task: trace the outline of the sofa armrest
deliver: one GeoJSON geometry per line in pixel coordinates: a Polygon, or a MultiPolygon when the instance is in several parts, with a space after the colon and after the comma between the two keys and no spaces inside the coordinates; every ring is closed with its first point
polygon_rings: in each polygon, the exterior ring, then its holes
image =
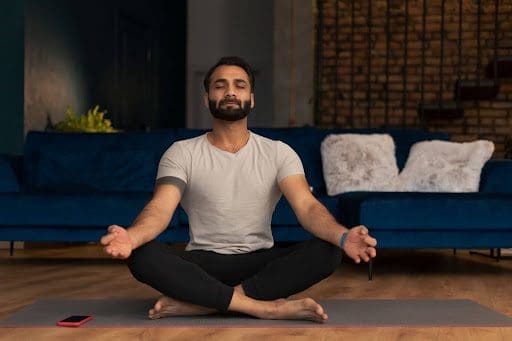
{"type": "Polygon", "coordinates": [[[18,192],[20,187],[19,185],[18,176],[16,175],[15,162],[16,161],[14,156],[4,154],[0,154],[0,192],[18,192]]]}
{"type": "Polygon", "coordinates": [[[497,159],[493,160],[489,160],[484,166],[481,173],[480,182],[480,192],[497,193],[512,193],[512,160],[506,159],[497,159]]]}

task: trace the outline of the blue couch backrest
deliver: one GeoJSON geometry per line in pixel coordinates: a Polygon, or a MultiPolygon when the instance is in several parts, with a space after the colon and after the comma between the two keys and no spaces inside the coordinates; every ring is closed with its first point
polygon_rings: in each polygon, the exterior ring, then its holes
{"type": "Polygon", "coordinates": [[[484,166],[481,173],[480,182],[480,187],[478,191],[486,193],[512,193],[512,160],[504,159],[498,160],[489,160],[484,166]]]}
{"type": "Polygon", "coordinates": [[[28,132],[24,147],[24,158],[23,167],[24,189],[37,192],[78,193],[104,191],[152,191],[160,157],[174,141],[197,134],[197,131],[173,129],[168,131],[144,133],[130,133],[126,132],[89,134],[85,133],[28,132]]]}
{"type": "MultiPolygon", "coordinates": [[[[63,193],[110,191],[152,191],[159,161],[166,149],[175,141],[200,135],[207,131],[202,129],[178,128],[159,132],[139,133],[126,132],[93,134],[83,133],[29,132],[24,146],[23,175],[23,189],[30,191],[54,192],[63,193]]],[[[376,133],[389,133],[395,141],[397,162],[400,170],[404,165],[411,146],[418,141],[433,139],[448,139],[449,135],[442,133],[432,133],[415,130],[343,129],[327,129],[310,127],[298,128],[250,128],[254,133],[287,143],[297,152],[303,163],[309,184],[313,187],[316,194],[325,194],[320,146],[324,138],[330,134],[353,133],[367,134],[376,133]]]]}

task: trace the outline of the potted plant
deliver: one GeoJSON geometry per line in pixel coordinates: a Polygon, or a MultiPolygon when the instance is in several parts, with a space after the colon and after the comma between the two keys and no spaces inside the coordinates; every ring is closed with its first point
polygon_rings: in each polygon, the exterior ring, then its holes
{"type": "Polygon", "coordinates": [[[105,118],[106,110],[100,110],[100,106],[97,105],[93,108],[88,110],[87,114],[83,115],[77,115],[69,105],[66,111],[67,115],[66,119],[53,125],[49,122],[49,130],[63,132],[76,132],[99,133],[107,133],[116,132],[119,131],[113,128],[110,120],[105,118]]]}

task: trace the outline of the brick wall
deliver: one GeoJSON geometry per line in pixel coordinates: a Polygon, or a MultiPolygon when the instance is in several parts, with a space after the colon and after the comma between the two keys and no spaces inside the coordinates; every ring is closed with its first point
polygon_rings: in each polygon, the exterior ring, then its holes
{"type": "MultiPolygon", "coordinates": [[[[417,109],[423,94],[424,102],[454,101],[455,85],[459,75],[463,79],[488,78],[485,69],[494,56],[495,23],[494,18],[494,1],[482,0],[480,43],[480,66],[477,62],[477,0],[464,0],[462,10],[462,25],[461,54],[459,59],[458,39],[459,35],[459,1],[445,1],[443,74],[440,78],[441,34],[441,0],[427,0],[427,8],[425,38],[425,64],[422,63],[423,1],[408,1],[408,15],[406,20],[405,1],[371,0],[371,35],[369,39],[369,1],[317,0],[317,97],[316,124],[323,126],[338,126],[359,128],[370,127],[398,127],[425,128],[431,131],[442,131],[450,133],[453,141],[469,141],[479,138],[491,139],[496,145],[495,157],[503,157],[505,139],[512,134],[512,79],[500,79],[501,87],[496,98],[484,101],[463,101],[464,118],[455,119],[420,120],[417,109]],[[386,40],[386,18],[389,2],[389,49],[386,40]],[[407,45],[405,41],[405,24],[407,20],[407,45]],[[369,45],[371,49],[371,63],[369,67],[369,45]],[[352,25],[352,9],[354,13],[354,25],[352,25]],[[424,72],[424,81],[422,85],[422,72],[424,72]]],[[[500,0],[498,39],[499,46],[498,55],[512,55],[512,0],[500,0]]]]}

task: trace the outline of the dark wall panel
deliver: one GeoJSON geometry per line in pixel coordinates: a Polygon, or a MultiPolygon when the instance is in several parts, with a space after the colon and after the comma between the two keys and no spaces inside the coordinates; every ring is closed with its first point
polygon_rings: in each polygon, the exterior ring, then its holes
{"type": "Polygon", "coordinates": [[[43,1],[27,0],[27,7],[27,50],[31,52],[27,69],[31,86],[27,88],[27,116],[31,129],[43,129],[46,116],[50,115],[54,122],[64,118],[65,106],[72,105],[80,114],[97,104],[108,110],[114,126],[127,130],[150,130],[184,126],[185,113],[186,17],[186,0],[168,2],[163,0],[138,1],[134,0],[114,1],[87,0],[47,0],[43,1]],[[48,78],[53,78],[52,82],[48,82],[48,78]]]}
{"type": "Polygon", "coordinates": [[[24,63],[23,59],[24,51],[24,25],[23,2],[16,0],[1,0],[0,5],[0,100],[1,105],[0,116],[0,153],[11,153],[20,154],[22,149],[23,137],[23,73],[24,63]]]}

